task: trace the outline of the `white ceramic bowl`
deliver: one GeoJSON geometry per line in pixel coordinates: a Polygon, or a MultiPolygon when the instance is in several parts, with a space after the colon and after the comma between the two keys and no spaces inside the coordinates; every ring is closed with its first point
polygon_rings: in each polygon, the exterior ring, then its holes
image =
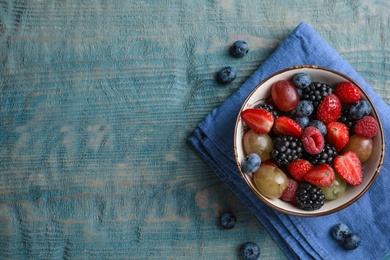
{"type": "Polygon", "coordinates": [[[326,68],[310,65],[303,65],[285,69],[274,74],[263,81],[248,95],[241,108],[235,124],[234,143],[234,150],[236,162],[243,178],[256,196],[267,205],[279,211],[287,214],[307,217],[324,215],[336,212],[347,207],[359,199],[369,188],[372,185],[379,173],[383,162],[385,149],[384,134],[380,119],[374,105],[366,93],[357,83],[347,76],[339,72],[326,68]],[[379,130],[377,134],[373,139],[373,150],[370,159],[363,165],[364,171],[364,180],[361,185],[354,187],[349,185],[345,194],[341,197],[335,200],[331,201],[326,200],[323,207],[317,210],[311,211],[302,210],[292,203],[282,201],[281,199],[270,199],[265,197],[256,189],[253,181],[252,174],[242,173],[240,164],[246,156],[244,152],[242,140],[244,134],[247,130],[247,128],[241,119],[240,115],[242,111],[248,108],[254,107],[260,103],[263,103],[266,98],[270,96],[271,87],[274,82],[281,80],[291,80],[294,74],[302,72],[307,73],[311,76],[313,82],[322,82],[334,86],[341,82],[348,81],[352,82],[359,87],[363,96],[362,98],[368,101],[372,107],[372,111],[371,115],[377,120],[379,126],[379,130]]]}

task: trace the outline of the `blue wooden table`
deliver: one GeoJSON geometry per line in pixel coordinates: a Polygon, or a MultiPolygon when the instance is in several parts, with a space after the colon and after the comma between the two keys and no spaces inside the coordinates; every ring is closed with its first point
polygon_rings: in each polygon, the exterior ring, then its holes
{"type": "Polygon", "coordinates": [[[235,91],[301,21],[306,21],[358,71],[386,102],[390,103],[389,63],[390,57],[390,1],[351,1],[345,0],[313,1],[271,0],[261,1],[239,0],[160,1],[66,0],[59,1],[37,0],[0,0],[0,259],[239,259],[238,247],[246,241],[258,242],[262,251],[261,259],[285,259],[284,255],[261,224],[216,176],[186,140],[201,120],[235,91]],[[215,82],[215,73],[226,64],[235,67],[238,73],[237,80],[223,87],[215,82]],[[233,42],[241,39],[246,41],[252,46],[247,56],[241,59],[231,57],[227,51],[233,42]],[[223,211],[233,211],[239,219],[234,229],[225,230],[219,225],[218,218],[223,211]]]}

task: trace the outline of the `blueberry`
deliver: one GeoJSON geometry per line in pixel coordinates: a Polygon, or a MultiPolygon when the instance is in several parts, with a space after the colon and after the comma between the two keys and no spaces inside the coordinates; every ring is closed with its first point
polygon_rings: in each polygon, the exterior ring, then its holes
{"type": "Polygon", "coordinates": [[[360,246],[361,242],[360,237],[356,234],[352,233],[348,235],[347,235],[345,239],[343,244],[345,249],[351,250],[355,249],[360,246]]]}
{"type": "Polygon", "coordinates": [[[235,225],[237,221],[237,219],[235,215],[229,212],[224,212],[226,213],[221,214],[220,218],[220,222],[223,228],[228,229],[232,229],[235,225]]]}
{"type": "Polygon", "coordinates": [[[255,153],[250,153],[252,154],[247,155],[244,160],[241,164],[242,171],[245,173],[251,173],[256,172],[258,168],[259,168],[261,163],[261,159],[259,155],[255,153]]]}
{"type": "Polygon", "coordinates": [[[231,48],[231,54],[236,57],[241,58],[239,57],[244,57],[249,51],[249,46],[246,41],[239,40],[234,43],[231,48]]]}
{"type": "Polygon", "coordinates": [[[371,112],[371,107],[369,103],[365,100],[360,100],[352,105],[350,109],[350,115],[352,118],[357,120],[362,118],[365,116],[370,114],[371,112]]]}
{"type": "Polygon", "coordinates": [[[300,125],[301,129],[305,129],[308,126],[309,122],[309,118],[307,116],[301,117],[297,116],[299,117],[294,117],[294,121],[299,125],[300,125]]]}
{"type": "Polygon", "coordinates": [[[301,88],[297,88],[297,90],[299,97],[301,97],[302,99],[303,92],[301,88]]]}
{"type": "Polygon", "coordinates": [[[233,67],[227,66],[228,67],[224,67],[218,72],[217,77],[218,82],[224,84],[232,82],[236,77],[236,71],[233,67]]]}
{"type": "Polygon", "coordinates": [[[245,260],[256,260],[259,258],[260,254],[260,248],[256,243],[252,242],[247,242],[243,244],[241,250],[242,255],[245,260]]]}
{"type": "Polygon", "coordinates": [[[295,109],[293,109],[289,111],[285,114],[287,117],[293,118],[297,116],[297,113],[295,109]]]}
{"type": "Polygon", "coordinates": [[[343,241],[349,234],[349,227],[346,225],[342,223],[340,223],[336,225],[331,229],[331,233],[333,237],[334,238],[339,241],[343,241]]]}
{"type": "Polygon", "coordinates": [[[298,73],[293,76],[293,84],[298,88],[304,88],[308,87],[311,83],[311,76],[306,73],[298,73]]]}
{"type": "Polygon", "coordinates": [[[321,121],[317,120],[313,120],[309,122],[308,126],[313,126],[320,130],[321,133],[324,137],[327,133],[327,130],[326,125],[321,121]]]}
{"type": "Polygon", "coordinates": [[[313,103],[307,100],[300,100],[295,109],[296,111],[296,115],[301,117],[306,116],[310,116],[313,112],[314,108],[313,103]]]}

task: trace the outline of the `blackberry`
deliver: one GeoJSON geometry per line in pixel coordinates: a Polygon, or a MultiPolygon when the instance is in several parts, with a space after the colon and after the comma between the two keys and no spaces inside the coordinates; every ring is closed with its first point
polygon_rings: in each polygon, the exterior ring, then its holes
{"type": "Polygon", "coordinates": [[[308,183],[300,183],[297,190],[296,196],[296,200],[298,203],[301,209],[310,211],[319,209],[324,205],[324,201],[325,197],[320,188],[308,183]]]}
{"type": "Polygon", "coordinates": [[[325,83],[317,82],[313,82],[307,87],[302,89],[302,99],[304,100],[308,100],[312,102],[315,110],[317,109],[321,101],[327,96],[333,93],[333,88],[329,85],[325,83]]]}
{"type": "Polygon", "coordinates": [[[303,155],[303,151],[304,151],[302,142],[298,139],[294,137],[290,136],[279,136],[274,139],[274,148],[271,153],[271,158],[280,166],[287,166],[289,162],[293,162],[302,157],[303,155]]]}
{"type": "Polygon", "coordinates": [[[273,105],[265,103],[261,103],[261,104],[256,105],[256,108],[261,108],[265,109],[273,114],[273,115],[275,119],[279,117],[279,115],[277,111],[273,105]]]}
{"type": "Polygon", "coordinates": [[[334,147],[327,143],[326,143],[323,150],[318,154],[313,155],[311,154],[307,157],[309,157],[309,160],[313,165],[328,164],[331,166],[333,165],[333,161],[336,156],[338,155],[337,151],[334,147]]]}
{"type": "Polygon", "coordinates": [[[342,123],[343,123],[347,126],[349,130],[350,136],[354,133],[353,129],[355,125],[358,120],[351,117],[349,109],[343,109],[340,118],[337,120],[342,123]]]}

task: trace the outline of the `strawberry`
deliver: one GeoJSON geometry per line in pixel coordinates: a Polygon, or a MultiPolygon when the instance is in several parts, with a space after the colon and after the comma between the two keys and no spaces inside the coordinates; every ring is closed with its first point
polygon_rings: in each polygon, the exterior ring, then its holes
{"type": "Polygon", "coordinates": [[[326,164],[320,164],[322,165],[315,166],[312,168],[305,174],[304,179],[307,182],[313,185],[321,187],[325,187],[330,185],[334,182],[335,178],[335,174],[333,169],[330,165],[326,164]]]}
{"type": "Polygon", "coordinates": [[[351,185],[356,186],[360,185],[362,182],[364,177],[363,172],[363,168],[361,163],[356,153],[351,151],[347,151],[341,155],[336,156],[333,163],[335,171],[336,171],[338,175],[351,185]]]}
{"type": "Polygon", "coordinates": [[[378,129],[378,124],[376,120],[376,119],[371,116],[364,116],[363,118],[359,119],[356,123],[354,127],[354,132],[359,135],[366,138],[370,138],[374,137],[377,133],[378,129]]]}
{"type": "Polygon", "coordinates": [[[339,98],[341,102],[351,104],[356,102],[360,100],[361,98],[361,92],[359,88],[357,86],[350,82],[343,82],[339,84],[338,84],[334,90],[334,94],[339,98]]]}
{"type": "Polygon", "coordinates": [[[302,134],[302,129],[299,124],[294,121],[294,120],[286,116],[279,116],[275,121],[273,128],[274,133],[278,135],[285,135],[292,136],[298,138],[300,138],[302,134]]]}
{"type": "Polygon", "coordinates": [[[304,180],[304,176],[313,166],[309,161],[302,159],[298,159],[298,160],[294,162],[290,162],[288,165],[288,170],[291,175],[296,181],[301,182],[304,180]]]}
{"type": "Polygon", "coordinates": [[[316,115],[317,115],[317,120],[321,121],[325,124],[335,121],[340,117],[342,109],[342,105],[341,102],[338,97],[334,94],[329,94],[331,95],[326,96],[321,102],[318,107],[316,115]]]}
{"type": "Polygon", "coordinates": [[[273,114],[265,109],[261,108],[250,108],[243,111],[242,110],[241,117],[242,119],[247,125],[250,128],[255,132],[259,134],[264,134],[268,133],[271,129],[274,123],[274,118],[273,114]]]}
{"type": "Polygon", "coordinates": [[[343,123],[339,122],[332,122],[326,125],[327,129],[327,131],[326,138],[329,144],[336,148],[337,151],[339,151],[348,143],[349,139],[349,130],[347,126],[343,123]]]}

